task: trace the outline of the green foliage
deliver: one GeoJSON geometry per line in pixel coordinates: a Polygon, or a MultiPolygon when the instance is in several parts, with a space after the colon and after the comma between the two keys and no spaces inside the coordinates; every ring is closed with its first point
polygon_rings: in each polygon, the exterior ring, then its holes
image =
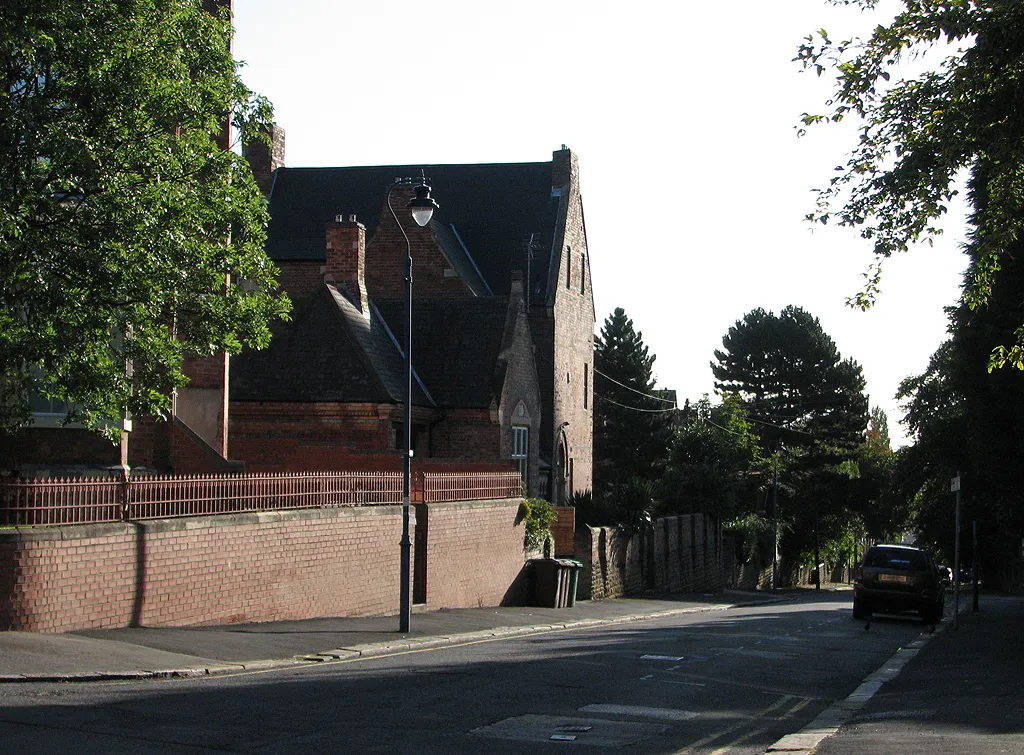
{"type": "Polygon", "coordinates": [[[633,478],[650,481],[657,480],[664,468],[671,431],[672,402],[653,397],[655,383],[651,370],[656,357],[649,354],[641,335],[621,308],[617,308],[606,320],[595,343],[594,471],[595,492],[598,497],[607,496],[633,478]]]}
{"type": "Polygon", "coordinates": [[[588,526],[599,527],[615,527],[630,533],[636,532],[650,525],[653,520],[655,504],[655,484],[651,481],[633,477],[618,484],[604,494],[594,495],[589,491],[574,494],[570,499],[569,505],[575,506],[577,518],[588,526]]]}
{"type": "MultiPolygon", "coordinates": [[[[1010,246],[986,303],[974,311],[965,303],[950,311],[950,338],[935,352],[925,372],[902,382],[899,395],[906,403],[906,422],[915,437],[915,446],[900,451],[897,466],[897,490],[905,507],[912,513],[915,528],[924,542],[950,556],[952,549],[953,494],[949,490],[949,480],[960,471],[965,521],[979,521],[979,545],[984,573],[995,583],[1004,569],[1019,557],[1020,534],[1024,529],[1024,509],[1020,504],[1020,492],[1024,487],[1024,437],[1019,430],[1024,424],[1024,373],[1017,370],[988,371],[984,356],[1011,335],[1024,317],[1024,244],[1017,242],[1010,246]]],[[[985,202],[979,190],[987,183],[981,175],[972,184],[976,205],[985,202]]],[[[966,248],[969,255],[977,253],[973,243],[966,248]]]]}
{"type": "Polygon", "coordinates": [[[669,513],[705,513],[719,520],[735,517],[754,494],[757,483],[765,464],[756,435],[738,396],[730,394],[723,397],[721,404],[713,407],[707,396],[685,410],[683,421],[672,443],[667,468],[660,485],[661,512],[669,513]]]}
{"type": "Polygon", "coordinates": [[[630,534],[638,532],[650,526],[653,522],[654,497],[655,487],[653,481],[632,477],[617,486],[614,492],[614,497],[612,509],[617,527],[630,534]]]}
{"type": "Polygon", "coordinates": [[[567,504],[576,510],[576,518],[589,526],[612,526],[615,522],[615,517],[605,498],[594,496],[591,490],[575,491],[569,496],[567,504]]]}
{"type": "Polygon", "coordinates": [[[859,365],[851,359],[843,360],[831,338],[823,331],[818,320],[800,307],[788,306],[779,315],[756,308],[730,328],[712,366],[718,391],[736,399],[757,432],[763,456],[762,475],[778,473],[778,490],[768,490],[772,520],[777,496],[781,536],[780,549],[789,564],[810,558],[817,547],[838,536],[845,522],[867,505],[860,492],[858,455],[868,423],[868,403],[864,392],[865,382],[859,365]]]}
{"type": "Polygon", "coordinates": [[[763,449],[777,448],[781,443],[811,464],[836,463],[847,457],[861,441],[867,424],[868,403],[864,393],[865,383],[860,365],[850,359],[842,359],[833,341],[822,329],[819,320],[800,307],[787,306],[778,316],[759,308],[748,313],[723,336],[723,349],[714,351],[717,362],[711,364],[719,393],[738,396],[750,422],[757,427],[763,449]]]}
{"type": "MultiPolygon", "coordinates": [[[[795,57],[807,71],[836,73],[836,87],[824,113],[802,115],[802,126],[857,117],[860,121],[859,137],[844,166],[838,166],[828,186],[818,191],[816,209],[807,216],[810,221],[854,227],[873,245],[877,260],[868,272],[866,289],[850,301],[855,307],[870,307],[879,291],[882,260],[920,240],[930,241],[941,232],[935,223],[946,211],[961,175],[984,161],[989,164],[978,190],[985,202],[976,202],[973,223],[977,230],[961,303],[973,310],[987,302],[1011,245],[1024,234],[1024,139],[1024,111],[1020,106],[1020,83],[1024,76],[1024,4],[1017,0],[960,0],[938,3],[903,0],[904,9],[888,23],[877,25],[868,40],[833,41],[824,29],[808,36],[795,57]],[[922,72],[899,79],[902,64],[911,59],[922,72]]],[[[1024,328],[1019,320],[1006,340],[995,344],[983,358],[986,363],[1024,368],[1024,328]]],[[[866,9],[874,9],[878,0],[847,0],[866,9]]]]}
{"type": "Polygon", "coordinates": [[[524,550],[528,552],[543,552],[547,543],[553,543],[552,527],[557,519],[557,513],[553,504],[547,500],[536,498],[524,498],[522,506],[522,516],[524,524],[524,550]]]}
{"type": "Polygon", "coordinates": [[[772,518],[756,513],[748,513],[728,521],[723,526],[724,533],[735,538],[739,557],[744,564],[753,561],[759,564],[766,564],[771,563],[775,537],[775,523],[772,518]]]}
{"type": "Polygon", "coordinates": [[[872,411],[865,440],[858,449],[855,460],[856,466],[856,483],[850,508],[857,513],[861,521],[861,527],[871,539],[891,541],[907,529],[909,515],[905,503],[895,491],[895,482],[897,455],[890,447],[887,416],[881,408],[875,407],[872,411]]]}
{"type": "Polygon", "coordinates": [[[170,406],[172,389],[187,382],[182,370],[183,356],[239,351],[243,345],[264,346],[270,338],[269,321],[288,313],[288,299],[276,291],[276,271],[264,252],[267,213],[246,161],[219,140],[224,123],[230,122],[242,139],[259,138],[272,113],[269,104],[242,85],[229,49],[230,25],[227,15],[211,16],[194,0],[8,0],[0,11],[0,48],[8,85],[0,98],[0,256],[0,372],[3,394],[0,428],[12,429],[25,422],[30,391],[67,401],[74,418],[94,428],[125,413],[163,415],[170,406]]]}

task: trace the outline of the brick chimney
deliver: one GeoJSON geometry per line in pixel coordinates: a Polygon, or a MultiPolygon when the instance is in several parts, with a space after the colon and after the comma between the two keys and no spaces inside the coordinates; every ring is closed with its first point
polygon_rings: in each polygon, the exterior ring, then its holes
{"type": "Polygon", "coordinates": [[[334,222],[326,224],[326,250],[325,283],[332,283],[343,288],[364,315],[368,316],[369,310],[368,299],[365,281],[365,226],[357,221],[355,215],[349,215],[345,222],[339,214],[334,222]]]}
{"type": "Polygon", "coordinates": [[[519,269],[515,269],[511,271],[510,280],[510,298],[514,300],[523,298],[524,290],[524,280],[523,271],[519,269]]]}
{"type": "Polygon", "coordinates": [[[552,189],[562,189],[578,183],[578,162],[577,157],[564,143],[560,150],[554,151],[552,157],[552,189]]]}
{"type": "Polygon", "coordinates": [[[260,141],[250,140],[243,145],[243,155],[248,161],[256,182],[264,196],[269,196],[273,186],[274,172],[285,164],[285,130],[275,124],[271,124],[267,129],[267,134],[271,142],[270,149],[260,141]]]}

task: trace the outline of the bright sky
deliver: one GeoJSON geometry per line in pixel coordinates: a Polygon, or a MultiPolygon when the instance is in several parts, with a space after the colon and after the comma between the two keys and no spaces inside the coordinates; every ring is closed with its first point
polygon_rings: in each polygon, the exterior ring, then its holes
{"type": "Polygon", "coordinates": [[[800,305],[818,317],[844,357],[857,359],[864,371],[872,404],[886,409],[895,446],[905,442],[894,395],[900,379],[921,372],[946,333],[943,307],[956,301],[965,260],[959,249],[965,237],[962,210],[950,216],[942,241],[887,262],[881,301],[866,314],[845,307],[846,298],[858,291],[871,257],[869,245],[848,231],[813,228],[802,219],[814,203],[811,189],[824,185],[855,140],[853,125],[819,127],[798,140],[794,127],[803,111],[822,112],[832,79],[801,73],[792,59],[803,36],[823,26],[834,39],[865,32],[892,17],[814,0],[709,2],[569,0],[521,0],[515,4],[460,0],[357,2],[346,0],[235,0],[235,57],[245,61],[245,83],[274,102],[277,122],[287,131],[286,164],[293,167],[428,163],[527,162],[547,160],[564,143],[579,155],[598,328],[616,307],[623,307],[656,359],[654,370],[659,387],[675,388],[681,399],[714,392],[710,363],[727,329],[751,309],[800,305]]]}

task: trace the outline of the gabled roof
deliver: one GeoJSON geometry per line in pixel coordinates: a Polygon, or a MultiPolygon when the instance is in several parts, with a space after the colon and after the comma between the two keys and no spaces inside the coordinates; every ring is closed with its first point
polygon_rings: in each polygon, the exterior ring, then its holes
{"type": "MultiPolygon", "coordinates": [[[[398,342],[372,306],[368,318],[352,302],[344,290],[326,285],[314,294],[295,301],[290,322],[275,324],[271,344],[263,351],[247,350],[233,358],[231,370],[231,400],[298,402],[395,403],[405,400],[405,373],[404,356],[398,342]]],[[[418,382],[414,380],[413,404],[432,406],[433,400],[418,382]]]]}
{"type": "Polygon", "coordinates": [[[560,198],[552,195],[552,162],[526,163],[318,168],[278,168],[269,202],[271,219],[268,231],[267,253],[274,260],[324,260],[323,228],[337,216],[354,214],[366,227],[369,239],[375,231],[388,187],[398,178],[419,176],[422,168],[440,207],[431,223],[446,254],[470,288],[479,294],[485,289],[475,284],[475,269],[493,294],[508,294],[511,270],[531,270],[527,284],[533,301],[546,299],[553,244],[560,198]],[[527,244],[533,234],[533,259],[527,264],[527,244]]]}
{"type": "MultiPolygon", "coordinates": [[[[413,362],[437,406],[451,408],[489,408],[499,400],[505,373],[504,364],[500,358],[506,341],[505,334],[509,303],[504,297],[483,297],[474,299],[415,299],[413,307],[413,362]]],[[[397,338],[404,343],[405,301],[389,299],[376,302],[385,319],[391,324],[397,338]]]]}

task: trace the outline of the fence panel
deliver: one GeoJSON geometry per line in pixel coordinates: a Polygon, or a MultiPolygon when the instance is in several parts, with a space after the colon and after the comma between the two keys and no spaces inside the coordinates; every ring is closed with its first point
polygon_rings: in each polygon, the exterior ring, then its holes
{"type": "Polygon", "coordinates": [[[423,499],[425,503],[492,499],[518,497],[522,495],[522,477],[517,471],[486,473],[423,473],[423,499]]]}
{"type": "Polygon", "coordinates": [[[30,526],[96,523],[302,508],[401,504],[403,479],[399,473],[333,473],[198,475],[147,475],[128,478],[60,478],[16,481],[0,485],[0,526],[30,526]]]}
{"type": "Polygon", "coordinates": [[[30,526],[114,522],[121,521],[123,515],[120,482],[117,478],[82,479],[78,478],[54,478],[38,480],[26,480],[0,485],[0,526],[30,526]]]}
{"type": "MultiPolygon", "coordinates": [[[[0,483],[0,526],[33,526],[95,523],[305,508],[402,504],[403,475],[395,472],[338,472],[334,473],[247,473],[220,475],[145,475],[127,478],[61,478],[0,483]]],[[[422,485],[423,503],[519,497],[522,493],[522,482],[518,471],[483,473],[424,473],[415,480],[422,485]]]]}
{"type": "Polygon", "coordinates": [[[129,485],[128,519],[146,519],[306,508],[370,505],[388,505],[401,503],[402,477],[396,473],[263,473],[228,475],[204,475],[183,477],[157,476],[132,478],[129,485]]]}

